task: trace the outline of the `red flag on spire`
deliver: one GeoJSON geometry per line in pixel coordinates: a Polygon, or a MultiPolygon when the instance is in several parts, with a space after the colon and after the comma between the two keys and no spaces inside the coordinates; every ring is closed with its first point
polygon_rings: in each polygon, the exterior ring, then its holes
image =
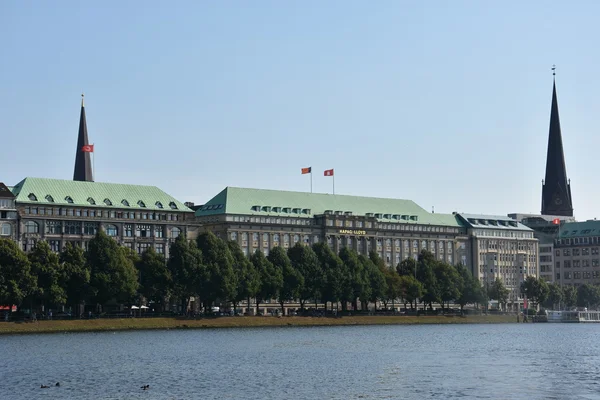
{"type": "Polygon", "coordinates": [[[94,152],[94,146],[93,144],[91,145],[84,145],[81,150],[82,152],[86,152],[90,153],[94,152]]]}

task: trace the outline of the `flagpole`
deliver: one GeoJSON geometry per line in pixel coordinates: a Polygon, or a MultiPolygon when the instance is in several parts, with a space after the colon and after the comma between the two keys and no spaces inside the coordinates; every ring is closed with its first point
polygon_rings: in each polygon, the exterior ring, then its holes
{"type": "MultiPolygon", "coordinates": [[[[92,169],[92,179],[95,183],[96,179],[95,172],[95,154],[92,150],[92,164],[93,162],[92,169]]],[[[92,145],[93,147],[93,144],[92,145]]]]}
{"type": "Polygon", "coordinates": [[[332,181],[333,191],[333,195],[335,195],[335,173],[333,173],[332,178],[333,178],[332,181]]]}
{"type": "Polygon", "coordinates": [[[312,181],[312,168],[311,166],[310,179],[310,190],[311,194],[313,192],[312,181]]]}

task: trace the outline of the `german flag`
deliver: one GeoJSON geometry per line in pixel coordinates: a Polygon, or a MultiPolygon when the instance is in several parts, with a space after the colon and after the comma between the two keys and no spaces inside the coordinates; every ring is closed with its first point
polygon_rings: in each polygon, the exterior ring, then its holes
{"type": "Polygon", "coordinates": [[[302,168],[301,171],[302,174],[306,174],[311,173],[312,167],[308,167],[306,168],[302,168]]]}

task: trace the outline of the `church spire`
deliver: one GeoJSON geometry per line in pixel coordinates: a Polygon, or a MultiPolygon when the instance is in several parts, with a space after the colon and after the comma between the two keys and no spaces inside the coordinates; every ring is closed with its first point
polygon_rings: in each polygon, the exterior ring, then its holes
{"type": "Polygon", "coordinates": [[[570,183],[567,178],[566,167],[563,148],[558,106],[556,90],[555,75],[555,66],[553,66],[553,89],[547,155],[546,172],[542,192],[542,215],[573,216],[573,211],[570,186],[570,183]]]}
{"type": "Polygon", "coordinates": [[[93,181],[92,168],[90,153],[89,151],[84,151],[84,146],[88,150],[87,146],[89,146],[84,103],[84,95],[82,94],[81,110],[77,146],[73,180],[76,181],[93,181]]]}

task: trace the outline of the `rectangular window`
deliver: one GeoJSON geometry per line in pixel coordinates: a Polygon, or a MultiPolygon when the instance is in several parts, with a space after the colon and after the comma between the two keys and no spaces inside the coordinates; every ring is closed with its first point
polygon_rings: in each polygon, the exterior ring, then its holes
{"type": "Polygon", "coordinates": [[[150,243],[146,243],[140,242],[138,243],[137,244],[137,253],[140,254],[141,254],[147,250],[151,245],[150,243]]]}
{"type": "Polygon", "coordinates": [[[98,223],[89,222],[85,222],[84,225],[84,234],[87,235],[96,235],[96,234],[98,231],[99,226],[98,223]]]}
{"type": "Polygon", "coordinates": [[[82,213],[83,217],[88,217],[88,210],[83,210],[82,213]]]}
{"type": "Polygon", "coordinates": [[[149,225],[145,225],[140,224],[136,225],[136,236],[139,237],[151,237],[151,226],[149,225]]]}
{"type": "Polygon", "coordinates": [[[46,233],[49,234],[61,234],[62,232],[62,225],[61,221],[46,221],[46,233]]]}
{"type": "Polygon", "coordinates": [[[82,233],[82,226],[81,222],[71,221],[65,221],[64,226],[64,233],[67,234],[74,235],[78,235],[82,233]]]}
{"type": "Polygon", "coordinates": [[[52,251],[57,253],[61,251],[61,247],[60,243],[62,243],[58,240],[49,240],[48,243],[52,251]]]}
{"type": "Polygon", "coordinates": [[[127,237],[132,237],[133,235],[133,229],[131,224],[126,224],[124,227],[124,236],[127,237]]]}
{"type": "Polygon", "coordinates": [[[165,249],[165,245],[162,243],[158,243],[154,245],[156,246],[155,247],[156,253],[160,254],[164,254],[165,249]]]}
{"type": "Polygon", "coordinates": [[[164,236],[164,227],[160,226],[156,226],[154,227],[155,237],[158,238],[163,238],[164,236]]]}

